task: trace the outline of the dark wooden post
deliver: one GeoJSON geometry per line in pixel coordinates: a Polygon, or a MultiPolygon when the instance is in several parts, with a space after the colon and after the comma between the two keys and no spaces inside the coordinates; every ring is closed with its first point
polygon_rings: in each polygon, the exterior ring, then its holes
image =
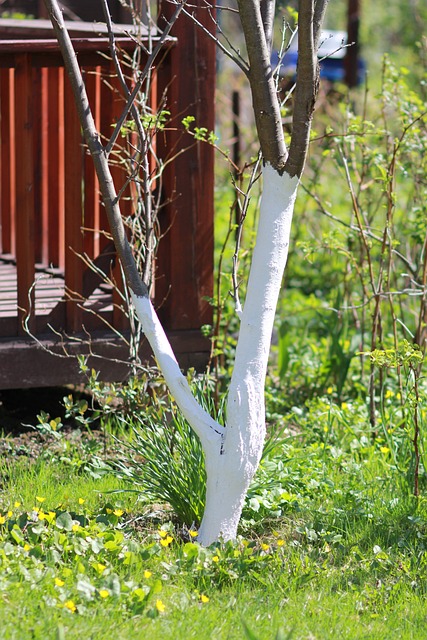
{"type": "MultiPolygon", "coordinates": [[[[163,159],[178,154],[166,168],[163,174],[162,184],[165,206],[161,215],[161,226],[165,236],[161,239],[158,253],[160,266],[156,274],[156,303],[160,305],[159,314],[169,330],[194,329],[212,322],[212,307],[205,297],[211,297],[213,289],[213,228],[214,148],[207,143],[195,141],[190,135],[183,132],[182,119],[188,115],[194,116],[196,126],[214,130],[214,102],[216,59],[216,44],[190,18],[181,14],[171,33],[178,39],[178,45],[171,50],[159,78],[159,96],[166,92],[167,107],[172,113],[171,125],[165,136],[158,136],[158,154],[163,159]]],[[[201,0],[196,0],[190,10],[210,32],[215,32],[215,25],[201,0]]],[[[161,12],[167,19],[176,7],[164,1],[161,6],[161,12]]]]}
{"type": "Polygon", "coordinates": [[[346,55],[344,60],[345,70],[345,79],[347,86],[351,88],[357,86],[358,82],[358,70],[359,48],[359,34],[360,12],[360,0],[348,0],[348,17],[347,21],[348,43],[350,45],[347,49],[346,55]]]}

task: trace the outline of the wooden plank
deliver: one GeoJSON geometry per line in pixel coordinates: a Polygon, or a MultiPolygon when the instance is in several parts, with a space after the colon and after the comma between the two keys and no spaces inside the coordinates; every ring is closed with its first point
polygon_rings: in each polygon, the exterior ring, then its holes
{"type": "MultiPolygon", "coordinates": [[[[0,340],[0,363],[7,362],[7,367],[0,366],[0,389],[52,386],[68,384],[77,384],[84,381],[75,357],[59,358],[43,349],[33,341],[21,339],[13,341],[9,340],[0,340]]],[[[128,349],[123,340],[112,342],[111,335],[104,332],[95,332],[92,337],[90,351],[97,354],[98,358],[89,358],[88,365],[98,371],[103,381],[118,381],[125,380],[129,374],[128,349]]],[[[170,332],[169,338],[177,356],[180,365],[184,370],[191,366],[201,371],[205,368],[209,355],[210,341],[201,337],[198,331],[170,332]]],[[[87,342],[87,335],[80,334],[81,342],[60,342],[50,335],[39,336],[41,342],[48,350],[61,354],[67,349],[69,353],[74,355],[78,353],[89,354],[89,346],[87,342]]],[[[143,342],[140,351],[140,358],[143,363],[154,364],[153,358],[147,342],[143,342]]]]}
{"type": "MultiPolygon", "coordinates": [[[[168,107],[172,113],[172,122],[164,141],[159,135],[158,144],[163,146],[163,158],[172,149],[177,151],[192,144],[191,149],[179,155],[166,169],[163,179],[163,186],[166,198],[169,202],[162,213],[162,231],[170,230],[160,243],[156,291],[156,301],[159,305],[166,298],[160,312],[169,329],[190,329],[212,322],[212,308],[204,298],[212,296],[213,286],[213,200],[214,150],[209,144],[199,142],[194,145],[188,134],[182,134],[181,120],[186,115],[194,115],[197,127],[205,127],[210,131],[214,129],[215,53],[215,43],[187,17],[181,14],[172,33],[186,46],[180,46],[170,51],[168,73],[163,72],[159,78],[159,96],[166,88],[168,107]]],[[[215,27],[208,13],[203,9],[201,0],[196,1],[195,15],[206,28],[212,31],[215,27]]],[[[170,13],[174,8],[165,2],[165,12],[170,13]]]]}
{"type": "Polygon", "coordinates": [[[55,267],[64,268],[64,202],[65,198],[64,169],[64,74],[63,69],[49,68],[48,73],[48,129],[47,136],[48,146],[47,150],[48,160],[48,184],[49,196],[47,204],[48,210],[48,262],[55,267]]]}
{"type": "MultiPolygon", "coordinates": [[[[125,104],[123,93],[112,63],[102,71],[104,72],[101,93],[101,133],[105,142],[110,137],[113,130],[113,126],[120,117],[125,104]]],[[[127,153],[123,141],[119,139],[114,148],[113,163],[110,167],[117,194],[123,188],[127,175],[123,167],[118,164],[120,153],[127,153]],[[119,148],[122,143],[122,152],[119,148]]],[[[122,309],[123,303],[122,297],[117,289],[113,288],[113,325],[118,330],[128,329],[128,320],[122,309]]],[[[119,289],[123,291],[123,282],[121,277],[120,266],[115,255],[110,262],[110,268],[106,273],[115,283],[119,289]]],[[[122,216],[132,216],[132,198],[129,186],[122,195],[120,205],[122,216]]],[[[101,208],[100,228],[110,233],[109,227],[104,208],[101,208]]],[[[106,247],[107,239],[101,236],[101,248],[106,247]]]]}
{"type": "Polygon", "coordinates": [[[15,219],[16,211],[15,188],[15,119],[14,106],[15,102],[14,87],[14,69],[1,69],[0,74],[0,107],[1,111],[0,124],[0,135],[1,139],[0,146],[1,186],[0,205],[1,227],[1,253],[15,253],[15,219]]]}
{"type": "Polygon", "coordinates": [[[31,330],[34,324],[34,290],[30,291],[34,281],[35,266],[34,233],[34,167],[33,158],[32,81],[30,60],[28,54],[16,55],[15,82],[16,99],[15,104],[16,178],[16,224],[17,228],[16,247],[18,295],[18,333],[25,333],[22,324],[24,317],[28,317],[28,323],[31,330]]]}
{"type": "Polygon", "coordinates": [[[32,69],[32,103],[34,171],[34,232],[35,260],[39,263],[47,264],[48,245],[46,200],[47,196],[47,126],[47,98],[46,69],[32,69]]]}
{"type": "Polygon", "coordinates": [[[65,171],[65,222],[64,226],[65,236],[65,279],[66,289],[70,298],[67,302],[66,319],[66,328],[70,331],[76,331],[81,330],[82,320],[82,311],[72,299],[82,295],[84,265],[80,257],[83,250],[83,209],[82,190],[83,168],[83,143],[81,131],[70,83],[66,77],[64,87],[64,110],[65,124],[64,145],[65,159],[64,163],[65,171]]]}
{"type": "MultiPolygon", "coordinates": [[[[84,158],[84,225],[85,229],[84,240],[84,251],[92,260],[98,255],[100,245],[99,224],[100,208],[99,187],[92,159],[86,147],[84,158]]],[[[90,67],[84,69],[84,80],[89,101],[96,126],[99,130],[100,125],[101,97],[101,90],[100,67],[90,67]]]]}

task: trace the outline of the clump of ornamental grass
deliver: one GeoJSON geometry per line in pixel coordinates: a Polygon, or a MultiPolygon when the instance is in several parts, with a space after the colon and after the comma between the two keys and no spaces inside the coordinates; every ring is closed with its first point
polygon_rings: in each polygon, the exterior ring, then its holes
{"type": "MultiPolygon", "coordinates": [[[[121,452],[121,458],[114,466],[116,475],[132,484],[132,490],[141,495],[145,501],[167,504],[171,507],[179,522],[188,526],[199,524],[203,515],[206,486],[206,476],[203,451],[199,440],[179,410],[171,396],[167,403],[160,401],[154,393],[145,412],[122,419],[130,433],[127,442],[121,452]]],[[[204,408],[219,421],[223,420],[223,403],[216,409],[208,378],[202,377],[193,379],[194,392],[204,408]]]]}

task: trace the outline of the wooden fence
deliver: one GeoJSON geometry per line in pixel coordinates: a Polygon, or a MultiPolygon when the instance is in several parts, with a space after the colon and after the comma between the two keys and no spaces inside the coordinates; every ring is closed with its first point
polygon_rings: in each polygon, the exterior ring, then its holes
{"type": "MultiPolygon", "coordinates": [[[[108,379],[120,378],[126,374],[126,367],[118,362],[127,358],[126,342],[117,337],[116,331],[127,333],[128,323],[121,297],[81,259],[82,254],[95,263],[100,272],[120,283],[120,275],[103,208],[99,200],[97,182],[91,159],[86,152],[69,84],[56,43],[51,39],[27,40],[0,40],[0,368],[0,388],[46,385],[77,381],[79,373],[74,359],[56,358],[40,346],[56,351],[93,352],[98,358],[92,363],[108,379]],[[28,331],[37,339],[31,341],[28,331]]],[[[201,126],[214,127],[214,94],[215,53],[208,38],[185,18],[176,28],[176,40],[167,42],[161,63],[155,72],[151,100],[154,109],[166,91],[173,122],[158,142],[157,154],[167,156],[170,150],[188,149],[167,166],[163,178],[163,202],[160,223],[165,232],[158,255],[155,283],[156,303],[183,366],[199,366],[206,359],[209,346],[200,334],[199,327],[211,321],[211,309],[206,299],[212,293],[213,209],[213,157],[211,148],[183,135],[179,120],[190,112],[201,126]]],[[[74,41],[96,123],[102,135],[108,138],[124,104],[108,53],[108,39],[85,37],[74,41]]],[[[118,190],[126,180],[123,170],[116,166],[114,177],[118,190]]],[[[122,214],[132,215],[132,198],[122,197],[122,214]]],[[[122,49],[132,50],[136,44],[129,38],[119,38],[122,49]]],[[[144,346],[142,357],[150,357],[144,346]]]]}

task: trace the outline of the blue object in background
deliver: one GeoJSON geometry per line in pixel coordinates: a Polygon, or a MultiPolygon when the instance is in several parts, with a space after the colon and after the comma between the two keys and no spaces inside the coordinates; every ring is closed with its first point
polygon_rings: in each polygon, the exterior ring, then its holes
{"type": "MultiPolygon", "coordinates": [[[[321,42],[318,53],[318,57],[320,61],[320,78],[332,83],[339,82],[345,82],[345,68],[344,63],[347,47],[347,33],[344,31],[322,31],[321,42]]],[[[279,72],[279,76],[295,79],[298,58],[297,43],[296,37],[282,59],[279,72]]],[[[366,67],[365,61],[359,55],[358,62],[358,84],[363,83],[365,77],[366,67]]],[[[279,52],[276,50],[272,52],[271,60],[273,68],[276,68],[279,63],[279,52]]]]}

